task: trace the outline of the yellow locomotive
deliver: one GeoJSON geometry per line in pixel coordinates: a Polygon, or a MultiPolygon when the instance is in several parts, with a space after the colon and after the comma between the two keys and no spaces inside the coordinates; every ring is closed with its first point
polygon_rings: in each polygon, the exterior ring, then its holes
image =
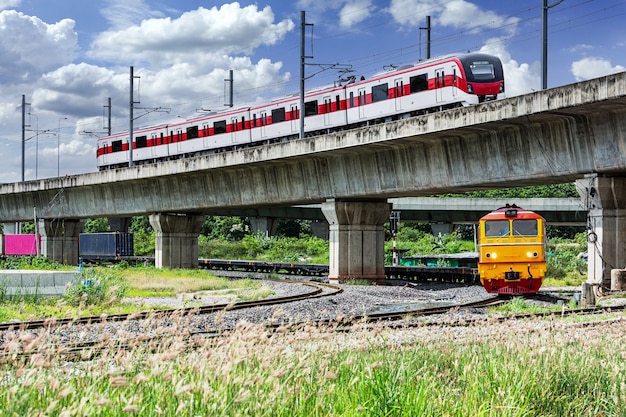
{"type": "Polygon", "coordinates": [[[481,282],[488,293],[511,294],[536,293],[542,284],[546,269],[546,245],[545,220],[535,212],[529,211],[514,205],[507,205],[484,216],[479,221],[479,258],[478,269],[481,282]]]}

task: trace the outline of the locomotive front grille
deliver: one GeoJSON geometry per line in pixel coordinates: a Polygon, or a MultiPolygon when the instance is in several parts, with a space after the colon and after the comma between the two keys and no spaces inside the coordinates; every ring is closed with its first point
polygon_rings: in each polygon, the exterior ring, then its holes
{"type": "Polygon", "coordinates": [[[505,271],[505,280],[519,280],[520,278],[520,272],[511,271],[507,271],[506,273],[505,271]]]}

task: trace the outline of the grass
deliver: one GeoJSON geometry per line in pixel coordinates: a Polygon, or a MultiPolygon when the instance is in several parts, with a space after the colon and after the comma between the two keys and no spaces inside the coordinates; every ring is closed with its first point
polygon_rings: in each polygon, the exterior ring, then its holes
{"type": "MultiPolygon", "coordinates": [[[[123,302],[124,297],[172,297],[198,293],[207,296],[213,291],[220,291],[217,295],[228,296],[229,302],[261,299],[273,294],[272,290],[257,280],[247,279],[230,280],[222,277],[217,277],[205,270],[160,270],[153,267],[109,268],[100,267],[84,270],[83,279],[87,277],[97,284],[92,287],[86,287],[77,283],[72,286],[64,297],[43,296],[39,294],[4,295],[0,285],[0,323],[12,320],[30,320],[55,317],[97,316],[103,314],[124,314],[142,310],[172,308],[167,306],[135,304],[123,302]]],[[[185,304],[198,304],[198,300],[185,304]]]]}
{"type": "MultiPolygon", "coordinates": [[[[574,417],[626,415],[626,388],[623,383],[626,362],[621,352],[625,351],[626,331],[620,322],[595,328],[573,328],[544,321],[524,321],[514,325],[488,324],[468,328],[376,329],[340,334],[307,326],[294,333],[269,334],[262,326],[243,325],[235,332],[218,339],[201,341],[195,349],[188,349],[184,335],[167,339],[154,351],[148,351],[139,344],[128,352],[108,351],[97,361],[68,365],[52,351],[37,351],[37,346],[45,342],[45,334],[36,339],[18,335],[5,349],[17,353],[23,346],[37,353],[28,359],[8,355],[0,369],[0,415],[119,416],[123,415],[300,416],[556,416],[574,417]]],[[[178,327],[157,329],[163,334],[180,334],[178,327]]]]}

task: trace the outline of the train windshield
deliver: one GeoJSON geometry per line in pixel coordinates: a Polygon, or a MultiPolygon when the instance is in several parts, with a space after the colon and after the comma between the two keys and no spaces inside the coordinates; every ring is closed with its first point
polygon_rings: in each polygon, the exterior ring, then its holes
{"type": "Polygon", "coordinates": [[[487,61],[476,61],[470,63],[469,67],[474,79],[477,80],[495,80],[495,71],[494,66],[491,62],[487,61]]]}
{"type": "Polygon", "coordinates": [[[536,219],[526,219],[522,220],[513,220],[513,235],[530,236],[537,236],[538,232],[538,223],[536,219]]]}
{"type": "Polygon", "coordinates": [[[491,220],[485,222],[485,236],[489,237],[504,236],[509,235],[510,231],[510,222],[507,220],[491,220]]]}

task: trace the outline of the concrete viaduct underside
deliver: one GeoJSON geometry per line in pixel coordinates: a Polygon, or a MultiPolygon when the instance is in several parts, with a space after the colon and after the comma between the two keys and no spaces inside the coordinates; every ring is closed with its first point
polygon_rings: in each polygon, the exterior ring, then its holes
{"type": "Polygon", "coordinates": [[[198,217],[213,210],[320,204],[330,227],[330,279],[358,279],[383,280],[383,223],[388,220],[390,208],[387,198],[425,196],[474,190],[577,181],[579,191],[589,210],[595,241],[590,247],[590,279],[606,280],[611,267],[623,267],[626,260],[624,177],[626,173],[626,72],[592,80],[506,99],[319,136],[156,164],[66,177],[0,185],[0,218],[2,222],[32,220],[34,208],[39,218],[46,219],[51,252],[66,250],[54,240],[70,239],[75,232],[68,224],[81,218],[120,217],[149,213],[157,234],[157,256],[162,266],[186,266],[197,244],[198,217]]]}

